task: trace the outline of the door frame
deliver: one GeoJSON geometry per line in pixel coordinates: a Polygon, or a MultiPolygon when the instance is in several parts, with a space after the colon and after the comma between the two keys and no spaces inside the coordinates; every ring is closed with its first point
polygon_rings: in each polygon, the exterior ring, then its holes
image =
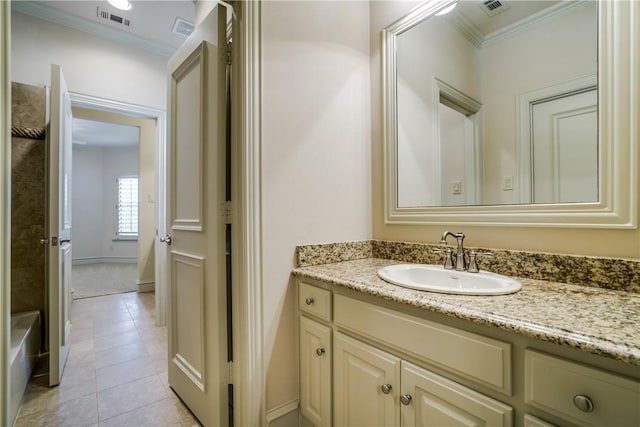
{"type": "MultiPolygon", "coordinates": [[[[10,323],[10,286],[6,286],[11,282],[10,259],[11,255],[10,250],[10,199],[11,144],[2,144],[0,151],[0,282],[0,334],[0,425],[9,425],[9,383],[8,379],[9,369],[10,323]]],[[[0,126],[0,134],[5,141],[11,141],[11,83],[10,66],[11,2],[0,1],[0,126]]]]}
{"type": "Polygon", "coordinates": [[[261,77],[262,73],[261,30],[261,2],[232,1],[232,5],[239,25],[233,25],[232,71],[233,75],[232,98],[240,101],[232,104],[232,161],[232,230],[233,326],[234,360],[232,370],[234,381],[234,407],[241,409],[234,412],[235,425],[267,426],[265,405],[266,385],[266,373],[264,369],[263,336],[262,284],[261,169],[261,112],[262,98],[261,77]]]}
{"type": "MultiPolygon", "coordinates": [[[[137,118],[151,119],[156,121],[156,152],[155,167],[156,171],[155,198],[155,211],[156,236],[165,234],[165,210],[167,182],[166,171],[166,111],[159,109],[106,99],[98,97],[69,92],[72,107],[77,107],[114,113],[137,118]]],[[[155,262],[155,313],[157,326],[166,326],[166,311],[167,307],[166,284],[166,269],[162,268],[166,263],[164,251],[159,249],[157,242],[154,246],[155,262]]]]}

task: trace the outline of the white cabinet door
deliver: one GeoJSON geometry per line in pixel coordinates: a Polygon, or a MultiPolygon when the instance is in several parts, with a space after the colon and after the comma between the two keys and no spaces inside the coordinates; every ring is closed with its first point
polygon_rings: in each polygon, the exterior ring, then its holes
{"type": "Polygon", "coordinates": [[[334,343],[334,392],[335,426],[389,426],[398,425],[399,419],[400,360],[395,356],[353,339],[340,333],[336,333],[334,343]]]}
{"type": "Polygon", "coordinates": [[[506,427],[512,425],[513,416],[511,407],[410,363],[403,361],[401,376],[402,389],[401,396],[402,407],[401,412],[401,426],[487,426],[506,427]]]}
{"type": "Polygon", "coordinates": [[[304,417],[315,426],[331,426],[331,329],[305,317],[300,317],[300,364],[301,412],[304,417]]]}

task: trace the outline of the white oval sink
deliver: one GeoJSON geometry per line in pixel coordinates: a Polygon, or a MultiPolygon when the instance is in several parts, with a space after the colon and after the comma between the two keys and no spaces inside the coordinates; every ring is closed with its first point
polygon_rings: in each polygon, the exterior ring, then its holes
{"type": "Polygon", "coordinates": [[[498,274],[482,271],[478,273],[471,273],[444,269],[442,266],[421,264],[399,264],[382,268],[377,272],[380,278],[390,283],[407,288],[433,292],[469,295],[502,295],[516,292],[521,289],[521,283],[511,278],[498,274]]]}

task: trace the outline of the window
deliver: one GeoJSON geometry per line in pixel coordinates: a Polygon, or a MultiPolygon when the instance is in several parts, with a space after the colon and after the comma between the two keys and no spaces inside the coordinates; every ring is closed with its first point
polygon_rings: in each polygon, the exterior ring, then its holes
{"type": "Polygon", "coordinates": [[[116,190],[117,194],[116,215],[116,238],[138,238],[138,177],[134,176],[117,177],[117,186],[116,190]]]}

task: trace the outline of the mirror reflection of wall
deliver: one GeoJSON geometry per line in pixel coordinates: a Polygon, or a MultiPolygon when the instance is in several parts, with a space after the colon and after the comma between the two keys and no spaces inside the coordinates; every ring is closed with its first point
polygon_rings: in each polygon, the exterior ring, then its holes
{"type": "Polygon", "coordinates": [[[482,1],[463,1],[450,14],[431,17],[397,36],[397,107],[398,207],[585,202],[598,201],[597,92],[595,85],[597,69],[597,2],[507,1],[503,3],[503,10],[488,12],[482,1]],[[456,118],[436,94],[444,85],[477,103],[482,112],[477,119],[477,138],[468,138],[472,128],[467,122],[466,137],[450,138],[454,131],[444,124],[456,118]],[[541,98],[526,98],[527,94],[565,86],[572,87],[565,98],[586,98],[571,106],[558,106],[562,93],[541,98]],[[532,101],[522,105],[522,98],[532,101]]]}

